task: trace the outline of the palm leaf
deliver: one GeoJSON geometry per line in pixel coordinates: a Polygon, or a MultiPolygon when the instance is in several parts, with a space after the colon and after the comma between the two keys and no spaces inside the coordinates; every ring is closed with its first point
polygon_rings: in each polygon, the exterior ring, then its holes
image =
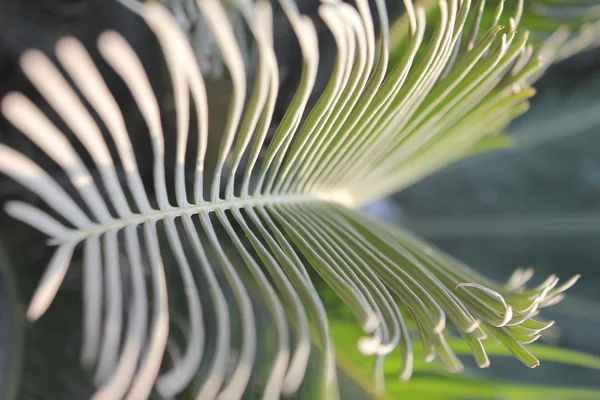
{"type": "MultiPolygon", "coordinates": [[[[553,43],[563,42],[553,58],[557,60],[564,59],[580,51],[599,45],[598,34],[600,27],[598,20],[600,10],[594,1],[547,0],[521,1],[508,2],[504,0],[478,0],[473,2],[472,8],[479,11],[470,13],[467,19],[468,28],[465,32],[464,40],[472,40],[483,34],[477,29],[481,26],[491,26],[499,24],[508,26],[517,23],[521,29],[531,30],[532,34],[529,43],[537,47],[542,46],[547,39],[554,35],[553,43]]],[[[408,38],[408,31],[409,17],[407,13],[395,21],[391,27],[391,43],[390,58],[393,63],[397,62],[401,56],[403,48],[408,38]]],[[[435,12],[439,6],[438,1],[432,0],[421,0],[414,2],[426,10],[430,24],[434,26],[438,22],[439,14],[435,12]]]]}
{"type": "Polygon", "coordinates": [[[395,348],[400,347],[399,377],[407,381],[413,370],[413,352],[407,321],[416,324],[428,362],[438,356],[450,371],[461,371],[462,365],[446,341],[445,330],[448,325],[462,334],[481,367],[489,365],[482,341],[496,338],[530,368],[539,362],[524,346],[551,324],[534,319],[540,309],[558,302],[578,276],[559,286],[553,275],[537,287],[525,288],[526,278],[520,271],[508,286],[494,283],[409,233],[366,216],[356,208],[405,187],[425,175],[477,149],[526,108],[526,99],[534,93],[528,84],[545,69],[560,46],[551,40],[538,58],[527,44],[528,33],[516,31],[520,19],[515,15],[508,29],[492,24],[480,38],[476,24],[462,46],[466,19],[482,10],[470,8],[471,1],[440,1],[439,21],[429,43],[425,42],[426,11],[406,0],[409,36],[401,62],[388,72],[389,35],[384,3],[377,1],[380,36],[377,40],[367,0],[357,1],[357,8],[338,2],[323,3],[318,12],[335,39],[338,48],[332,77],[314,108],[308,113],[307,103],[314,86],[319,59],[315,26],[291,1],[280,1],[302,49],[302,76],[291,105],[271,139],[267,140],[280,79],[273,48],[270,3],[240,1],[237,6],[253,37],[259,55],[255,83],[249,94],[244,59],[223,4],[216,0],[196,2],[221,53],[233,85],[230,106],[213,167],[206,162],[214,135],[209,135],[208,110],[210,98],[192,48],[173,16],[157,3],[142,6],[140,14],[157,37],[170,73],[176,125],[174,134],[164,133],[160,102],[139,58],[119,33],[106,31],[97,42],[102,57],[124,82],[147,126],[152,153],[152,184],[145,186],[138,165],[149,157],[133,147],[122,113],[86,49],[73,37],[62,38],[56,45],[57,61],[81,94],[81,99],[52,61],[39,51],[27,51],[20,60],[24,73],[71,131],[65,134],[30,100],[21,93],[8,93],[1,105],[3,115],[64,172],[68,182],[61,184],[31,158],[6,145],[0,145],[0,171],[38,195],[44,206],[18,201],[7,202],[5,212],[48,236],[55,251],[26,312],[29,320],[37,320],[51,305],[78,250],[82,249],[83,337],[80,360],[92,372],[97,389],[94,399],[145,398],[154,388],[167,399],[186,390],[201,398],[240,399],[251,380],[259,346],[267,346],[273,354],[264,386],[264,399],[296,392],[304,379],[311,352],[310,325],[322,350],[318,358],[321,398],[338,397],[334,349],[326,314],[309,267],[345,302],[367,335],[358,342],[360,350],[381,360],[395,348]],[[275,329],[275,339],[257,336],[256,294],[268,310],[275,329]],[[171,166],[165,149],[174,144],[175,160],[171,166]],[[224,291],[233,293],[235,304],[228,304],[224,291]],[[215,341],[207,341],[207,330],[215,330],[215,341]],[[108,134],[96,123],[91,111],[99,117],[108,134]],[[210,313],[215,324],[205,323],[210,313]]]}
{"type": "MultiPolygon", "coordinates": [[[[340,320],[331,320],[332,332],[336,346],[340,368],[348,374],[369,393],[380,399],[425,396],[442,399],[460,399],[464,398],[493,399],[500,397],[506,399],[528,399],[532,398],[543,399],[592,399],[597,397],[600,392],[597,388],[584,388],[554,385],[546,386],[517,382],[506,379],[492,379],[479,377],[467,372],[461,375],[450,375],[438,366],[417,360],[415,364],[414,377],[408,383],[400,383],[392,379],[399,367],[395,359],[388,359],[383,366],[384,373],[388,380],[387,393],[379,393],[373,385],[369,376],[372,371],[372,363],[354,347],[354,343],[361,333],[355,326],[340,320]]],[[[600,369],[600,358],[587,354],[571,350],[560,349],[545,345],[534,344],[530,347],[539,355],[541,360],[595,369],[600,369]]],[[[453,336],[448,342],[458,355],[469,355],[471,351],[465,342],[453,336]]],[[[506,348],[498,343],[492,343],[485,345],[489,355],[495,356],[508,355],[506,348]]]]}

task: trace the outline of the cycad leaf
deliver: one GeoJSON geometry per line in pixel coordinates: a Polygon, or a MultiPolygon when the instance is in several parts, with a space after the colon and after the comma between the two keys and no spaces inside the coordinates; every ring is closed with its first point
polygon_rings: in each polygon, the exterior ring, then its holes
{"type": "MultiPolygon", "coordinates": [[[[555,362],[564,364],[580,366],[595,369],[600,369],[600,357],[590,354],[579,352],[574,350],[566,349],[540,344],[533,344],[528,348],[542,361],[555,362]]],[[[489,356],[503,356],[510,355],[509,351],[499,343],[491,343],[485,347],[489,356]]],[[[470,349],[466,344],[459,340],[451,340],[451,347],[459,354],[470,354],[470,349]]]]}
{"type": "MultiPolygon", "coordinates": [[[[367,335],[358,342],[359,350],[377,357],[378,365],[395,347],[400,347],[400,378],[407,381],[414,367],[408,320],[417,326],[427,362],[438,356],[450,371],[461,371],[462,365],[446,341],[445,328],[450,325],[464,336],[482,367],[488,365],[482,340],[496,338],[530,368],[539,363],[523,345],[536,339],[546,325],[533,319],[541,308],[558,302],[576,277],[560,287],[554,275],[537,287],[525,289],[522,275],[507,287],[490,281],[408,233],[365,216],[354,208],[397,190],[466,153],[488,135],[494,135],[525,108],[525,99],[533,94],[528,84],[551,60],[536,58],[527,44],[528,33],[516,33],[517,17],[506,32],[494,24],[472,45],[460,45],[466,20],[472,11],[468,0],[440,1],[440,19],[429,43],[425,43],[425,11],[406,0],[410,36],[403,59],[387,72],[389,39],[384,3],[377,1],[380,36],[377,41],[367,0],[357,1],[357,8],[341,2],[324,2],[318,12],[338,44],[335,65],[329,84],[311,112],[306,109],[315,81],[319,59],[316,30],[310,19],[299,14],[293,1],[280,1],[302,48],[302,77],[289,108],[272,137],[267,140],[279,83],[278,68],[273,49],[270,3],[240,0],[237,5],[258,47],[257,77],[249,91],[243,57],[224,7],[218,0],[198,0],[197,4],[212,33],[229,72],[233,87],[227,117],[211,170],[207,162],[214,135],[209,135],[208,109],[210,97],[188,41],[171,14],[155,2],[143,6],[140,13],[158,39],[170,74],[176,125],[173,134],[165,134],[161,103],[140,59],[119,33],[106,31],[98,40],[99,53],[126,85],[148,129],[151,157],[133,147],[122,113],[85,48],[75,38],[64,38],[56,45],[57,60],[106,129],[107,135],[49,57],[38,51],[27,51],[20,60],[24,73],[71,131],[65,134],[30,100],[21,93],[9,93],[2,101],[2,113],[54,163],[61,167],[68,181],[63,186],[35,161],[5,145],[0,145],[0,171],[38,195],[45,208],[18,201],[6,203],[9,215],[48,235],[55,250],[26,314],[31,321],[40,317],[50,306],[79,250],[83,250],[83,340],[80,360],[93,374],[98,389],[93,399],[146,398],[153,388],[167,399],[184,391],[200,398],[239,399],[256,373],[257,347],[267,347],[272,355],[263,387],[265,400],[296,392],[303,381],[311,353],[309,320],[322,351],[319,357],[320,398],[338,398],[334,349],[324,306],[315,287],[310,266],[350,309],[367,335]],[[256,296],[267,309],[275,330],[275,340],[258,336],[256,296]],[[139,164],[151,158],[152,184],[144,186],[139,164]],[[175,154],[173,166],[166,152],[172,146],[175,154]],[[233,294],[234,304],[228,304],[226,292],[233,294]],[[214,332],[215,341],[208,341],[207,330],[214,332]]],[[[548,46],[543,54],[551,58],[556,47],[548,46]]],[[[376,381],[383,381],[379,367],[376,381]]]]}
{"type": "MultiPolygon", "coordinates": [[[[399,384],[396,379],[396,372],[399,366],[395,358],[388,358],[382,367],[387,381],[387,393],[378,393],[370,377],[373,367],[378,368],[377,363],[371,362],[355,348],[354,342],[362,334],[355,326],[340,320],[332,319],[331,324],[340,368],[349,375],[368,392],[379,398],[385,399],[390,398],[427,396],[438,399],[459,399],[463,398],[494,399],[499,397],[512,400],[536,398],[569,399],[594,399],[600,392],[596,389],[590,389],[562,386],[540,386],[532,384],[513,382],[507,379],[483,379],[468,373],[461,375],[449,375],[437,365],[427,363],[416,359],[413,378],[407,383],[399,384]]],[[[595,356],[571,350],[560,349],[545,345],[534,344],[529,347],[541,360],[596,369],[600,369],[600,359],[595,356]]],[[[467,343],[452,336],[449,341],[452,348],[460,355],[470,354],[471,350],[467,343]]],[[[504,346],[498,343],[486,344],[487,353],[492,356],[504,356],[510,354],[504,346]]]]}
{"type": "MultiPolygon", "coordinates": [[[[555,0],[537,0],[533,1],[523,0],[514,1],[498,0],[473,0],[472,8],[479,12],[472,12],[467,21],[467,28],[463,40],[471,40],[483,34],[477,30],[482,26],[504,25],[509,26],[516,24],[522,29],[526,29],[532,32],[533,37],[529,42],[538,49],[544,46],[545,40],[554,35],[553,46],[558,46],[557,53],[553,58],[557,61],[570,56],[585,49],[600,45],[598,38],[600,9],[594,0],[587,1],[555,0]]],[[[405,14],[396,20],[391,27],[391,60],[394,64],[401,57],[401,51],[407,40],[407,28],[409,21],[409,15],[405,14]]],[[[439,14],[434,11],[440,6],[436,0],[421,0],[414,3],[427,9],[428,23],[433,24],[437,23],[439,14]]]]}

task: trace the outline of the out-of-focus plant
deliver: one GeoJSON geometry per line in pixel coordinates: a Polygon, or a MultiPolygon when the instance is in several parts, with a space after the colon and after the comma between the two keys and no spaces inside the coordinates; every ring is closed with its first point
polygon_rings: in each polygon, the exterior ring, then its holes
{"type": "Polygon", "coordinates": [[[320,373],[315,396],[327,399],[338,398],[335,347],[325,308],[314,281],[325,281],[358,321],[365,336],[357,340],[359,351],[375,358],[375,392],[384,390],[384,358],[399,347],[397,374],[403,382],[412,377],[414,360],[412,337],[420,338],[425,362],[439,358],[449,372],[461,371],[463,366],[448,342],[448,330],[461,336],[480,367],[490,365],[483,343],[497,340],[528,367],[538,366],[538,359],[525,347],[554,323],[537,317],[540,309],[559,302],[578,275],[559,285],[554,275],[535,287],[526,287],[531,272],[518,269],[507,285],[493,282],[406,231],[362,214],[359,207],[395,192],[455,160],[476,153],[510,145],[512,139],[500,133],[511,120],[526,110],[532,82],[557,58],[594,43],[560,30],[542,41],[530,41],[525,3],[487,5],[483,0],[440,0],[435,7],[405,0],[405,31],[391,43],[385,2],[357,0],[355,6],[337,1],[322,1],[318,14],[336,42],[335,64],[327,85],[313,109],[306,107],[314,86],[320,57],[314,22],[299,12],[293,0],[279,1],[302,50],[302,76],[285,116],[269,135],[281,77],[273,48],[272,7],[270,2],[199,0],[195,3],[172,3],[174,14],[156,2],[135,7],[157,38],[170,74],[175,126],[173,133],[164,131],[164,105],[138,56],[120,34],[110,31],[99,36],[98,49],[103,59],[123,81],[147,126],[151,155],[134,148],[123,114],[87,50],[73,36],[59,40],[55,53],[60,69],[43,52],[31,50],[21,56],[21,69],[64,124],[64,131],[23,93],[8,93],[1,102],[2,115],[41,150],[35,157],[0,144],[0,171],[39,196],[40,204],[15,200],[5,204],[5,212],[46,235],[55,250],[27,310],[28,320],[36,320],[49,309],[78,253],[82,250],[83,336],[80,361],[93,373],[96,399],[142,399],[153,393],[166,397],[237,399],[259,380],[264,399],[297,392],[305,379],[314,341],[321,349],[315,357],[320,373]],[[209,136],[209,98],[202,70],[219,71],[214,58],[203,69],[196,60],[218,50],[233,89],[223,131],[209,136]],[[211,39],[199,49],[191,44],[183,16],[196,11],[211,39]],[[266,306],[273,329],[263,336],[256,315],[256,303],[266,306]],[[249,57],[244,56],[247,47],[256,53],[254,84],[247,90],[249,57]],[[66,179],[57,179],[42,168],[37,157],[60,166],[66,179]],[[138,165],[150,157],[152,183],[146,186],[138,165]],[[399,57],[389,68],[391,46],[399,57]],[[249,32],[249,43],[239,38],[249,32]]]}

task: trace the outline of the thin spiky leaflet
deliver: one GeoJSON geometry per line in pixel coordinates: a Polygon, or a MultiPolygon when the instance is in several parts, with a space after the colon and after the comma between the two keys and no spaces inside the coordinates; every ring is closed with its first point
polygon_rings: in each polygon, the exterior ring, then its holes
{"type": "Polygon", "coordinates": [[[172,178],[167,175],[161,107],[140,59],[118,32],[103,33],[97,42],[101,55],[127,86],[146,123],[152,147],[153,186],[145,188],[122,113],[86,49],[75,38],[62,38],[56,45],[57,60],[106,128],[106,136],[77,94],[50,59],[39,51],[27,51],[20,60],[24,73],[69,128],[94,163],[91,172],[72,143],[35,104],[21,93],[9,93],[2,101],[2,114],[61,168],[71,183],[63,187],[33,160],[5,145],[0,145],[0,171],[38,195],[47,209],[19,201],[6,204],[6,213],[48,235],[56,249],[27,311],[28,319],[35,320],[49,308],[71,264],[75,248],[83,248],[84,341],[81,360],[93,371],[98,388],[94,399],[144,399],[154,389],[167,398],[190,388],[199,398],[237,399],[243,395],[251,378],[258,346],[270,345],[274,355],[264,387],[264,399],[296,392],[303,382],[311,349],[310,320],[322,349],[320,358],[322,398],[338,398],[335,361],[325,310],[307,268],[312,267],[353,312],[368,335],[357,343],[363,352],[377,357],[375,374],[380,384],[383,358],[398,346],[403,361],[399,379],[409,379],[412,369],[412,343],[404,318],[415,321],[428,361],[438,357],[454,372],[463,367],[444,340],[448,324],[465,338],[481,368],[489,364],[482,342],[487,338],[500,340],[524,363],[533,368],[538,362],[522,345],[535,340],[551,323],[534,319],[540,308],[556,303],[577,277],[560,286],[554,275],[535,288],[524,288],[531,272],[519,270],[507,286],[494,283],[400,228],[392,227],[361,214],[357,206],[400,189],[428,173],[491,142],[505,144],[497,132],[526,108],[530,80],[547,66],[558,46],[552,40],[539,58],[527,43],[528,33],[517,33],[519,6],[506,33],[496,23],[478,36],[481,7],[471,8],[470,0],[440,0],[440,20],[429,43],[425,43],[425,11],[406,0],[410,34],[401,62],[388,72],[388,26],[384,2],[376,1],[380,24],[378,40],[367,0],[357,0],[357,7],[334,1],[323,2],[318,12],[336,40],[337,52],[333,74],[317,105],[308,113],[307,102],[314,85],[319,58],[315,28],[310,19],[299,14],[293,1],[280,1],[301,46],[303,74],[289,108],[269,144],[265,145],[279,86],[278,67],[272,44],[271,4],[239,0],[238,6],[258,47],[257,77],[248,102],[244,62],[223,6],[216,0],[198,0],[198,5],[215,38],[232,80],[232,98],[212,177],[204,177],[209,127],[207,90],[191,46],[173,18],[160,4],[144,4],[140,13],[158,39],[171,76],[176,118],[176,155],[172,178]],[[276,334],[276,343],[260,343],[248,285],[240,278],[241,265],[234,265],[231,249],[253,278],[253,284],[270,313],[276,334]],[[170,319],[175,311],[169,299],[182,290],[185,294],[185,348],[170,346],[170,319]],[[225,298],[223,284],[234,294],[241,332],[241,346],[232,348],[230,319],[233,314],[225,298]],[[212,359],[207,354],[205,312],[209,306],[216,319],[212,359]],[[181,286],[169,285],[165,276],[166,259],[174,260],[181,286]],[[208,291],[211,304],[201,304],[199,291],[208,291]],[[190,132],[191,112],[196,115],[198,131],[190,132]],[[184,160],[194,157],[195,170],[187,171],[184,160]],[[471,12],[473,24],[466,35],[464,25],[471,12]],[[216,280],[216,268],[224,272],[226,283],[216,280]],[[235,351],[235,366],[229,371],[228,362],[235,351]],[[160,371],[165,359],[170,359],[168,371],[160,371]]]}

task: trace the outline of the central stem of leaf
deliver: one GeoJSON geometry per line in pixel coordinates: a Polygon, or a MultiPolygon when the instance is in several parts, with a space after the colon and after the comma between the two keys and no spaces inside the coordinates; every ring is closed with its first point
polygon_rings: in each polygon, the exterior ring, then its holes
{"type": "Polygon", "coordinates": [[[137,213],[125,218],[116,218],[110,221],[103,223],[96,223],[80,229],[72,229],[69,234],[62,237],[50,239],[50,244],[55,245],[66,243],[76,243],[89,237],[103,234],[110,231],[117,231],[129,226],[136,226],[147,222],[188,215],[194,215],[204,213],[209,213],[217,210],[238,209],[248,207],[259,207],[300,203],[315,202],[337,202],[335,198],[330,197],[317,194],[280,194],[276,195],[266,194],[268,195],[250,196],[243,198],[238,197],[227,199],[221,199],[211,202],[205,202],[198,204],[191,204],[181,207],[171,207],[164,209],[153,210],[151,213],[137,213]]]}

